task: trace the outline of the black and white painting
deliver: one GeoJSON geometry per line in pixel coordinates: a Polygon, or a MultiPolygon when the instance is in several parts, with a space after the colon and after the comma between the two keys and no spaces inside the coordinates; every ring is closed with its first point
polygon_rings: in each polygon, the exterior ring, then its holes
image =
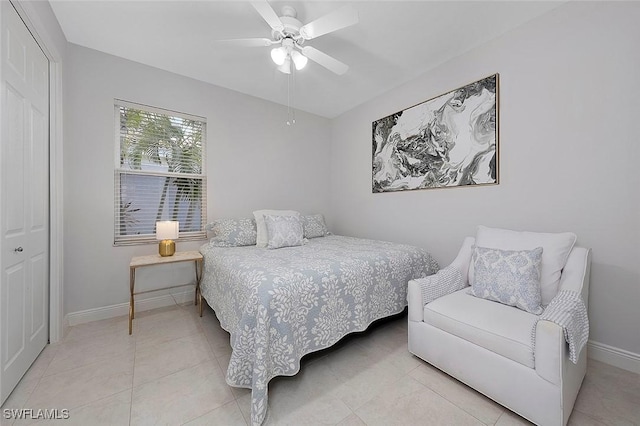
{"type": "Polygon", "coordinates": [[[372,138],[373,164],[372,187],[373,193],[460,186],[498,184],[498,73],[373,122],[372,138]]]}

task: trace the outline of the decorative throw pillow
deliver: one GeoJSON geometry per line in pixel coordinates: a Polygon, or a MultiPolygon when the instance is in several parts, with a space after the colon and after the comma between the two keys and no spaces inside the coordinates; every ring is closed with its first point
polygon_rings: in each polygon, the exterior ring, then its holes
{"type": "Polygon", "coordinates": [[[264,217],[265,215],[290,216],[295,216],[300,217],[300,213],[296,211],[290,210],[258,210],[253,212],[254,217],[256,222],[257,236],[256,246],[261,247],[267,247],[268,237],[267,230],[264,217]]]}
{"type": "Polygon", "coordinates": [[[475,246],[472,257],[475,273],[474,281],[472,283],[472,294],[477,297],[498,302],[518,308],[537,315],[542,314],[540,280],[540,267],[542,259],[543,248],[539,247],[532,250],[502,250],[475,246]]]}
{"type": "Polygon", "coordinates": [[[324,218],[322,214],[318,214],[314,215],[306,215],[302,217],[303,221],[304,238],[310,238],[323,237],[329,234],[328,230],[326,226],[324,218]]]}
{"type": "Polygon", "coordinates": [[[255,219],[250,218],[243,218],[239,219],[219,219],[207,224],[206,229],[213,232],[213,237],[209,240],[212,245],[220,247],[231,247],[255,245],[257,236],[255,219]]]}
{"type": "Polygon", "coordinates": [[[267,248],[272,249],[286,247],[301,246],[303,243],[303,228],[301,219],[297,216],[284,216],[266,215],[264,216],[268,237],[267,248]]]}
{"type": "MultiPolygon", "coordinates": [[[[541,264],[540,279],[542,303],[545,306],[549,304],[558,291],[561,273],[577,238],[575,234],[569,232],[559,233],[524,232],[479,226],[477,231],[475,245],[481,247],[489,247],[504,250],[531,250],[537,247],[542,247],[543,251],[541,264]]],[[[473,284],[474,268],[473,262],[469,270],[469,281],[473,284]]]]}
{"type": "Polygon", "coordinates": [[[420,285],[422,292],[423,306],[441,297],[462,289],[466,286],[463,280],[461,270],[457,267],[453,266],[449,266],[440,270],[435,274],[428,276],[424,278],[420,278],[415,280],[420,285]]]}

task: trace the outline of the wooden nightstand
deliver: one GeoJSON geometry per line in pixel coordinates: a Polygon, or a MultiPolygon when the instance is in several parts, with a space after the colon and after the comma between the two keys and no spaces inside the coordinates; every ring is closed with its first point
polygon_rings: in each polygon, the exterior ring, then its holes
{"type": "Polygon", "coordinates": [[[190,285],[192,284],[184,284],[159,288],[150,290],[143,291],[135,293],[135,276],[137,268],[156,265],[183,262],[194,262],[196,278],[195,299],[195,303],[199,310],[200,317],[202,314],[202,300],[200,292],[200,283],[202,275],[203,261],[203,257],[201,253],[197,251],[187,251],[185,252],[176,252],[173,256],[163,257],[159,255],[139,256],[132,258],[130,264],[130,298],[129,321],[129,334],[132,335],[132,321],[135,315],[134,296],[136,295],[190,285]]]}

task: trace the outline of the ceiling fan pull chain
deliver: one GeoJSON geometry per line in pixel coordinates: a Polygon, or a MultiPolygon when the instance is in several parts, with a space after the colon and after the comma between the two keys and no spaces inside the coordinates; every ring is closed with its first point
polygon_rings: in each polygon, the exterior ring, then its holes
{"type": "Polygon", "coordinates": [[[295,118],[295,110],[292,106],[292,101],[293,97],[292,93],[295,89],[295,78],[292,73],[296,72],[292,69],[291,72],[287,76],[287,122],[286,122],[288,126],[294,125],[296,121],[295,118]],[[293,88],[291,87],[292,83],[292,77],[293,79],[293,88]]]}
{"type": "Polygon", "coordinates": [[[287,123],[289,126],[292,125],[291,120],[291,86],[291,74],[288,74],[287,77],[287,123]]]}
{"type": "Polygon", "coordinates": [[[291,77],[293,81],[292,96],[291,94],[292,100],[292,124],[296,124],[295,109],[295,96],[296,78],[296,74],[297,70],[293,66],[291,77]]]}

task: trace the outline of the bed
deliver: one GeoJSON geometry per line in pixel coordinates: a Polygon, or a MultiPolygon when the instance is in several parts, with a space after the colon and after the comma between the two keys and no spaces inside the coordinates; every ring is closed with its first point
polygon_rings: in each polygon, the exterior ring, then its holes
{"type": "Polygon", "coordinates": [[[271,250],[254,246],[236,247],[217,247],[207,243],[200,250],[204,257],[204,275],[201,282],[201,294],[214,311],[224,329],[229,332],[232,351],[226,377],[227,384],[252,389],[251,424],[258,425],[262,423],[267,413],[267,390],[269,381],[276,376],[291,376],[299,371],[301,358],[305,355],[331,346],[347,334],[365,330],[373,321],[403,312],[407,304],[407,284],[409,280],[435,273],[438,269],[437,262],[424,250],[413,246],[341,236],[331,235],[326,237],[309,239],[303,246],[271,250]]]}

